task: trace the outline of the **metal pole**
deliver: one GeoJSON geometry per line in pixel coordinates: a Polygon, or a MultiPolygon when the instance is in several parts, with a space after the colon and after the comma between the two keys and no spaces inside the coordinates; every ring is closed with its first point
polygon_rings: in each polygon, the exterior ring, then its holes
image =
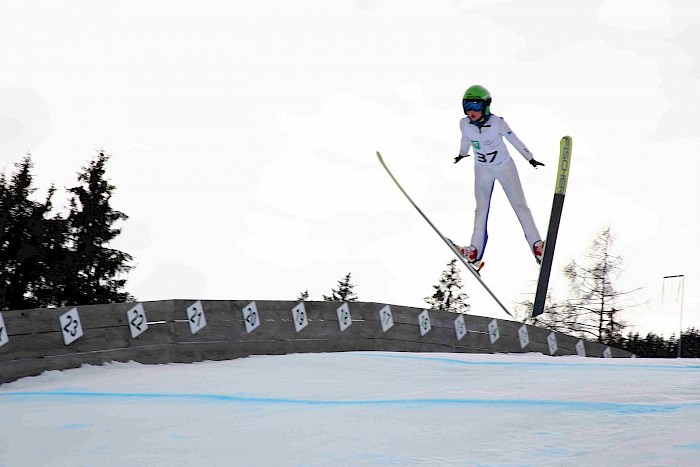
{"type": "Polygon", "coordinates": [[[682,326],[683,310],[684,288],[684,275],[676,275],[672,276],[664,276],[663,279],[671,279],[680,278],[681,280],[680,302],[679,325],[680,330],[679,333],[677,354],[677,358],[681,358],[682,348],[682,334],[683,330],[682,326]]]}
{"type": "Polygon", "coordinates": [[[680,304],[680,320],[679,325],[680,329],[678,345],[678,353],[677,357],[681,359],[682,336],[683,329],[682,324],[683,312],[684,290],[684,276],[680,276],[682,277],[682,285],[680,304]]]}

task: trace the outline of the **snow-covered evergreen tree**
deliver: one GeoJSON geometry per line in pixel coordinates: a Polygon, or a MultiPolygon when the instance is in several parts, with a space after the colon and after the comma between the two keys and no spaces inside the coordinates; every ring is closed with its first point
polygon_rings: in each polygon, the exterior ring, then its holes
{"type": "Polygon", "coordinates": [[[333,301],[354,302],[358,300],[358,298],[354,291],[355,286],[351,281],[351,273],[349,273],[341,279],[338,283],[337,289],[331,289],[331,295],[323,295],[324,301],[333,301]]]}
{"type": "Polygon", "coordinates": [[[431,309],[442,310],[447,310],[460,313],[468,313],[471,306],[467,303],[468,295],[462,291],[462,285],[461,278],[456,259],[452,259],[448,264],[446,268],[442,273],[438,284],[433,285],[434,291],[433,295],[424,299],[430,305],[431,309]]]}

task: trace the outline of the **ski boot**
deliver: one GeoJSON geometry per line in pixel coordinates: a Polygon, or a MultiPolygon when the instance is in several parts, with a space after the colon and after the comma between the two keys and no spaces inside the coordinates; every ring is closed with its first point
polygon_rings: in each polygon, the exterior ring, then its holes
{"type": "Polygon", "coordinates": [[[536,260],[538,264],[541,264],[544,253],[545,246],[544,241],[540,240],[536,242],[535,242],[533,246],[533,252],[536,260]]]}
{"type": "Polygon", "coordinates": [[[477,252],[476,248],[472,246],[462,247],[458,245],[453,243],[458,252],[466,259],[469,265],[473,270],[479,274],[485,264],[482,260],[477,260],[477,252]]]}

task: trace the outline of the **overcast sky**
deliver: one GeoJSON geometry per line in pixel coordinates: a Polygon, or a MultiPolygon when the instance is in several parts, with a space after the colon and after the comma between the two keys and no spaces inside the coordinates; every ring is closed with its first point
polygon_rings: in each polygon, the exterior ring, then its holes
{"type": "MultiPolygon", "coordinates": [[[[561,136],[573,136],[572,169],[554,265],[553,292],[562,297],[567,293],[561,270],[570,259],[581,260],[594,236],[607,225],[617,236],[615,251],[625,260],[625,274],[616,282],[622,291],[644,287],[636,302],[649,302],[624,316],[641,331],[670,332],[678,327],[678,306],[661,305],[662,276],[685,274],[684,324],[700,327],[700,189],[697,178],[700,136],[700,3],[679,0],[601,1],[276,1],[236,2],[212,1],[1,1],[0,6],[0,169],[8,174],[27,151],[32,153],[41,197],[52,182],[62,189],[76,183],[76,174],[101,147],[112,156],[107,174],[117,187],[112,206],[130,216],[114,246],[135,256],[127,290],[141,299],[294,299],[305,289],[317,301],[350,271],[360,300],[422,307],[452,254],[405,201],[375,159],[377,149],[413,198],[445,233],[459,243],[470,239],[474,210],[472,158],[453,165],[459,148],[462,93],[472,83],[487,86],[493,97],[492,111],[504,118],[545,167],[535,171],[513,150],[525,193],[542,235],[546,234],[561,136]]],[[[509,307],[534,293],[537,268],[503,191],[497,186],[491,208],[484,278],[509,307]]],[[[465,270],[463,278],[474,314],[504,318],[503,313],[465,270]]],[[[68,203],[64,190],[53,198],[60,209],[68,203]]]]}

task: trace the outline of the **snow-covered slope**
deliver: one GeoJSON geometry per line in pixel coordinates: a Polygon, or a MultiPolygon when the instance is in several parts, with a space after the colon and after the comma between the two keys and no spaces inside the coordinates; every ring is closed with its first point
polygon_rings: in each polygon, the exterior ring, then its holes
{"type": "Polygon", "coordinates": [[[520,355],[428,354],[357,352],[350,353],[259,356],[230,361],[148,366],[132,363],[117,363],[44,374],[0,386],[0,466],[33,465],[169,466],[234,465],[556,465],[697,465],[700,452],[700,365],[691,360],[600,359],[520,355]]]}

